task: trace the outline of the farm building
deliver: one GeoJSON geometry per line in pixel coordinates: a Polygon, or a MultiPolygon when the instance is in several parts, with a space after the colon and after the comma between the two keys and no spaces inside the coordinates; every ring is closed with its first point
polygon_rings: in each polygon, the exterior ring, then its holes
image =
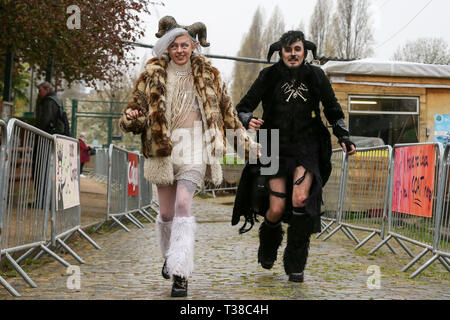
{"type": "Polygon", "coordinates": [[[378,61],[369,59],[344,62],[329,61],[322,66],[329,78],[339,101],[346,115],[346,120],[352,136],[381,138],[385,144],[441,141],[445,144],[448,139],[450,128],[450,66],[444,65],[434,65],[405,62],[378,61]]]}

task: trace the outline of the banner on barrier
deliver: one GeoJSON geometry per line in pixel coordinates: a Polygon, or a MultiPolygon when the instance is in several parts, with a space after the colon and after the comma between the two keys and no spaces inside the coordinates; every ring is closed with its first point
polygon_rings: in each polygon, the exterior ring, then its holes
{"type": "Polygon", "coordinates": [[[139,196],[139,156],[133,153],[129,153],[128,156],[128,196],[139,196]]]}
{"type": "Polygon", "coordinates": [[[79,192],[78,169],[78,159],[79,159],[77,142],[67,140],[59,138],[56,138],[56,154],[55,158],[56,164],[56,177],[55,175],[56,183],[56,210],[58,211],[63,210],[80,205],[79,192]]]}
{"type": "Polygon", "coordinates": [[[392,210],[398,212],[425,217],[431,217],[432,215],[435,175],[435,145],[417,145],[413,146],[398,147],[395,151],[395,166],[393,195],[392,210]]]}

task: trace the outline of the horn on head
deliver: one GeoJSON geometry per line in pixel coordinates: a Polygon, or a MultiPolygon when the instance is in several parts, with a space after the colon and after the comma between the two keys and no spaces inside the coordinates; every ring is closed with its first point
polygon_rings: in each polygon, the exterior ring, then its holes
{"type": "Polygon", "coordinates": [[[157,38],[161,38],[164,34],[174,28],[179,27],[179,26],[174,17],[170,16],[165,16],[159,20],[158,31],[155,35],[157,38]]]}
{"type": "Polygon", "coordinates": [[[317,48],[315,44],[313,42],[305,40],[304,43],[304,48],[311,51],[315,60],[317,60],[317,48]]]}
{"type": "Polygon", "coordinates": [[[272,56],[275,51],[280,51],[282,49],[281,42],[279,41],[276,42],[270,45],[269,51],[267,57],[267,61],[270,62],[272,56]]]}
{"type": "Polygon", "coordinates": [[[210,43],[206,41],[207,35],[207,29],[205,24],[201,22],[197,22],[189,26],[184,27],[188,32],[194,39],[197,38],[199,42],[203,47],[207,47],[210,46],[210,43]]]}

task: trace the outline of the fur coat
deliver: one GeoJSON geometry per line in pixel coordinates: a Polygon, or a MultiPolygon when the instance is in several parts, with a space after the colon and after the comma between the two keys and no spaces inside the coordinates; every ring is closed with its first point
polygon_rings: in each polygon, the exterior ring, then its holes
{"type": "MultiPolygon", "coordinates": [[[[168,185],[173,183],[174,178],[171,157],[173,145],[168,128],[168,121],[166,117],[166,94],[167,68],[170,60],[166,54],[161,59],[155,58],[149,60],[146,65],[145,71],[141,73],[134,86],[131,100],[123,110],[123,114],[119,121],[119,126],[123,131],[141,135],[141,142],[142,152],[145,157],[144,172],[145,177],[151,182],[158,185],[168,185]],[[127,109],[140,110],[144,115],[136,119],[127,120],[125,113],[127,109]]],[[[235,136],[231,137],[235,150],[245,150],[245,159],[249,160],[249,155],[255,155],[260,146],[251,139],[248,135],[231,103],[231,99],[227,93],[226,86],[222,81],[219,71],[214,67],[203,56],[191,55],[191,65],[195,90],[201,110],[205,137],[209,149],[206,176],[206,180],[210,181],[217,185],[221,184],[223,176],[220,162],[226,151],[226,131],[229,129],[233,130],[235,136]]]]}

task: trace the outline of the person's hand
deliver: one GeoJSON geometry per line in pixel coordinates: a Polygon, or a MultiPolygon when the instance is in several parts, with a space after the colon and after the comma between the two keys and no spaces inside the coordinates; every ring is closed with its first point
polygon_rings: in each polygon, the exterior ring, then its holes
{"type": "Polygon", "coordinates": [[[251,130],[258,131],[263,124],[265,122],[261,119],[252,118],[250,121],[248,126],[249,130],[251,130]]]}
{"type": "Polygon", "coordinates": [[[341,146],[345,154],[346,152],[348,155],[352,155],[356,153],[356,148],[354,144],[353,143],[349,143],[341,142],[341,146]],[[348,149],[347,147],[348,145],[348,149]],[[349,149],[351,150],[348,150],[349,149]]]}
{"type": "Polygon", "coordinates": [[[127,120],[132,120],[142,116],[144,114],[139,110],[127,109],[125,113],[126,113],[126,116],[127,120]]]}

